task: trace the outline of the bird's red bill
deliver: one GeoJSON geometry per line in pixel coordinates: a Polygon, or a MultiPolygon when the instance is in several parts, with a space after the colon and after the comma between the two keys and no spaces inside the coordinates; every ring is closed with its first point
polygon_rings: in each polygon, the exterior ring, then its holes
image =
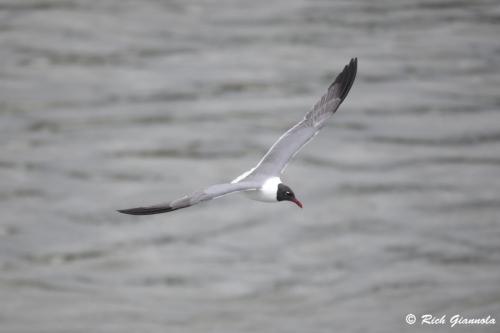
{"type": "Polygon", "coordinates": [[[295,198],[291,201],[293,202],[298,206],[301,208],[303,208],[303,207],[302,203],[297,199],[295,198]]]}

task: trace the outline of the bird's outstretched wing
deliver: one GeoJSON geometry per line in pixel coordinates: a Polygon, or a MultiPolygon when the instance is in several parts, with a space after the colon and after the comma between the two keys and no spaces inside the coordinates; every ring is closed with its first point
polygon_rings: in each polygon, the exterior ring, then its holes
{"type": "Polygon", "coordinates": [[[231,193],[250,190],[255,190],[258,188],[258,184],[247,182],[239,182],[241,183],[228,184],[230,183],[213,185],[203,190],[198,191],[167,203],[152,206],[132,208],[130,209],[118,210],[118,212],[131,215],[150,215],[168,212],[192,206],[201,202],[217,198],[231,193]]]}
{"type": "Polygon", "coordinates": [[[305,116],[304,119],[290,129],[277,140],[258,164],[246,178],[250,179],[254,176],[264,176],[278,175],[282,173],[290,159],[307,143],[315,136],[324,125],[327,119],[334,114],[347,95],[355,79],[357,70],[357,58],[353,58],[350,62],[336,78],[327,91],[321,98],[305,116]]]}

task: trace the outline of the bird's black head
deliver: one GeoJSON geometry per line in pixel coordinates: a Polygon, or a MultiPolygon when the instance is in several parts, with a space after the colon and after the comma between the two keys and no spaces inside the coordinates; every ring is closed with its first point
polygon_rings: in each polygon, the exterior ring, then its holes
{"type": "Polygon", "coordinates": [[[289,201],[293,202],[299,206],[301,208],[303,207],[302,203],[297,199],[296,198],[294,193],[289,186],[288,186],[281,183],[278,185],[277,196],[277,201],[289,201]]]}

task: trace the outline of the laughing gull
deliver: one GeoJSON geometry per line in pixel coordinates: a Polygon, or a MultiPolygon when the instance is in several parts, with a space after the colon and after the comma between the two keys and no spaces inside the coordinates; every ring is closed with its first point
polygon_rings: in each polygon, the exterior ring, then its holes
{"type": "Polygon", "coordinates": [[[133,215],[148,215],[168,212],[192,206],[199,203],[237,192],[243,192],[253,200],[268,202],[290,201],[302,208],[302,203],[298,200],[290,187],[282,183],[280,177],[289,161],[296,155],[298,151],[316,135],[335,112],[346,97],[355,79],[357,68],[357,58],[353,58],[350,62],[336,78],[327,91],[302,120],[290,129],[279,138],[255,167],[245,172],[229,183],[213,185],[207,188],[166,203],[152,206],[118,210],[121,213],[133,215]]]}

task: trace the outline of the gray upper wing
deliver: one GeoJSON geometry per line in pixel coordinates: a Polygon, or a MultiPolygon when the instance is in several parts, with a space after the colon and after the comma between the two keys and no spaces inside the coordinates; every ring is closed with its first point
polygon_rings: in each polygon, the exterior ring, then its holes
{"type": "Polygon", "coordinates": [[[294,126],[279,138],[249,175],[248,180],[253,176],[266,175],[279,175],[284,169],[291,158],[309,141],[313,138],[324,125],[327,119],[334,114],[347,95],[355,79],[357,68],[357,59],[353,58],[350,62],[336,78],[322,97],[305,116],[303,120],[294,126]]]}
{"type": "Polygon", "coordinates": [[[132,208],[130,209],[118,210],[118,212],[131,215],[150,215],[168,212],[192,206],[201,202],[217,198],[230,193],[249,190],[255,190],[258,186],[258,184],[247,182],[238,182],[240,183],[229,184],[229,183],[213,185],[203,190],[198,191],[167,203],[152,206],[132,208]]]}

